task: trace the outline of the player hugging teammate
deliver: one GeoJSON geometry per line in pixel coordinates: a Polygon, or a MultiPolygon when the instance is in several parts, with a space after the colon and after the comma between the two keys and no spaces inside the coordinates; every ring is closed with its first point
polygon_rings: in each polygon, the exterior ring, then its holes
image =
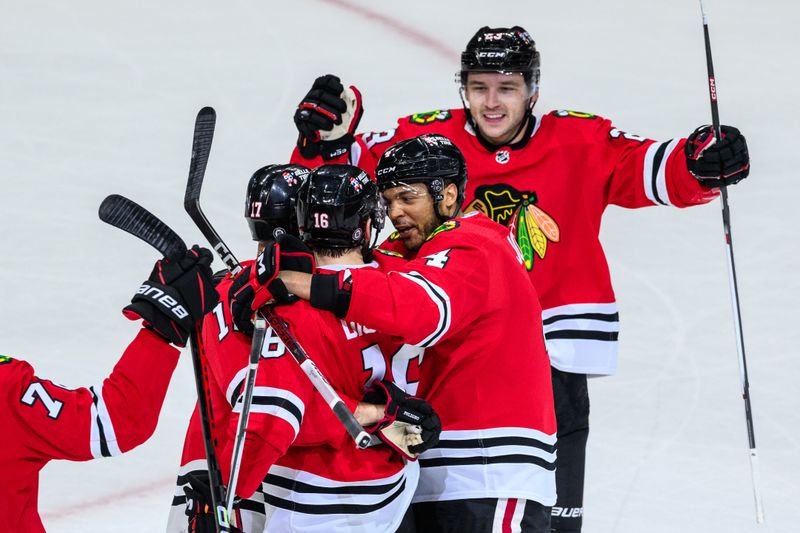
{"type": "MultiPolygon", "coordinates": [[[[465,212],[477,211],[507,227],[520,250],[522,259],[541,302],[544,334],[552,368],[552,383],[558,428],[558,455],[556,475],[558,499],[552,510],[552,531],[579,532],[582,524],[585,453],[589,429],[589,405],[587,375],[612,375],[616,370],[619,316],[606,259],[599,238],[602,216],[609,203],[628,208],[655,206],[685,207],[707,203],[718,195],[719,186],[735,184],[749,175],[749,157],[745,137],[734,127],[723,125],[718,139],[711,126],[701,126],[686,138],[659,142],[620,131],[608,120],[590,113],[559,110],[540,115],[533,110],[539,97],[540,55],[531,36],[522,28],[480,28],[461,53],[460,90],[463,107],[415,114],[399,119],[394,129],[355,135],[362,112],[361,95],[355,87],[345,88],[335,75],[318,77],[293,116],[300,135],[291,161],[311,166],[346,160],[371,172],[377,166],[378,182],[395,171],[379,162],[401,141],[425,134],[442,134],[451,140],[464,154],[469,175],[461,206],[465,212]]],[[[425,232],[413,218],[404,214],[395,224],[399,232],[389,239],[389,247],[419,243],[425,232]]],[[[445,265],[449,254],[430,255],[427,260],[445,265]]],[[[488,285],[495,273],[484,264],[479,266],[488,285]]],[[[537,318],[511,335],[541,327],[537,318]]],[[[447,430],[447,417],[440,413],[447,430]]]]}
{"type": "MultiPolygon", "coordinates": [[[[212,444],[225,479],[230,474],[237,425],[243,409],[254,316],[266,304],[307,350],[358,422],[373,434],[372,446],[360,450],[274,331],[268,330],[255,379],[231,531],[262,532],[579,532],[582,524],[584,467],[589,415],[587,376],[615,373],[619,316],[598,232],[606,205],[687,207],[711,201],[720,186],[737,183],[750,173],[746,140],[735,127],[722,126],[719,139],[708,125],[696,129],[688,138],[659,142],[624,133],[598,115],[562,110],[540,115],[533,112],[539,93],[540,55],[524,28],[481,28],[468,43],[461,59],[460,91],[464,107],[407,116],[388,132],[355,135],[362,111],[360,92],[331,75],[318,78],[294,114],[300,135],[292,163],[259,168],[249,182],[245,210],[259,254],[237,275],[223,275],[212,290],[209,252],[195,247],[183,256],[160,261],[125,312],[146,325],[103,386],[71,391],[35,377],[29,365],[0,356],[0,378],[6,381],[3,426],[21,434],[4,454],[0,503],[13,531],[44,531],[35,510],[38,471],[52,458],[83,460],[125,452],[149,437],[177,357],[169,343],[182,346],[199,321],[212,444]],[[387,211],[396,230],[378,249],[373,247],[387,211]]],[[[167,531],[204,533],[217,531],[198,411],[189,424],[167,531]]]]}

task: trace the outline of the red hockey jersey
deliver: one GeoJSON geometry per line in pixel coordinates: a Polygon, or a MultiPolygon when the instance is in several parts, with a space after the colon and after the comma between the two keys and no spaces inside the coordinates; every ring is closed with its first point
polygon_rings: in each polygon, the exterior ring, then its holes
{"type": "MultiPolygon", "coordinates": [[[[440,133],[451,139],[464,154],[468,170],[465,211],[476,210],[511,228],[542,304],[545,338],[552,365],[563,371],[590,374],[614,374],[617,362],[618,312],[606,259],[598,236],[603,212],[610,203],[630,209],[655,205],[683,207],[706,203],[718,193],[703,187],[687,172],[683,150],[685,139],[657,142],[620,131],[603,117],[571,111],[556,111],[536,117],[529,139],[491,152],[482,145],[467,122],[462,108],[413,115],[400,119],[395,130],[360,135],[345,158],[372,173],[379,157],[391,144],[426,133],[440,133]]],[[[303,160],[296,148],[291,161],[316,166],[323,163],[320,157],[313,161],[303,160]]]]}
{"type": "Polygon", "coordinates": [[[3,452],[0,456],[0,513],[3,523],[1,530],[18,533],[37,533],[45,531],[37,511],[39,472],[52,459],[82,461],[118,455],[143,443],[154,431],[171,376],[177,364],[179,352],[155,333],[143,328],[126,350],[110,375],[100,384],[87,388],[69,389],[36,376],[29,363],[0,355],[0,423],[4,437],[3,452]]]}
{"type": "MultiPolygon", "coordinates": [[[[237,494],[250,496],[241,506],[248,514],[243,519],[246,532],[258,530],[258,506],[265,513],[263,531],[392,531],[398,527],[417,484],[418,466],[403,459],[384,444],[359,451],[322,398],[275,334],[268,329],[256,380],[237,490],[237,494]]],[[[314,309],[305,301],[288,306],[276,307],[276,311],[352,411],[372,380],[390,378],[393,359],[407,359],[399,344],[382,335],[314,309]]],[[[215,412],[217,428],[224,422],[224,434],[218,439],[218,455],[225,482],[228,478],[251,338],[234,331],[226,294],[231,282],[229,277],[218,286],[222,301],[203,324],[204,351],[218,395],[213,409],[227,411],[226,421],[215,412]]],[[[184,452],[183,465],[202,470],[202,439],[199,435],[199,425],[194,424],[184,452]]],[[[180,477],[169,531],[181,531],[177,526],[184,502],[180,477]]],[[[376,262],[363,268],[375,268],[376,262]]]]}
{"type": "Polygon", "coordinates": [[[476,212],[444,223],[419,250],[416,258],[391,272],[363,269],[345,271],[341,276],[352,280],[351,302],[346,318],[425,349],[420,371],[418,395],[431,403],[444,423],[439,445],[420,456],[421,478],[414,501],[433,501],[478,498],[517,498],[534,500],[548,506],[555,503],[555,452],[556,430],[549,364],[542,336],[541,312],[535,290],[528,280],[521,253],[507,229],[476,212]]]}

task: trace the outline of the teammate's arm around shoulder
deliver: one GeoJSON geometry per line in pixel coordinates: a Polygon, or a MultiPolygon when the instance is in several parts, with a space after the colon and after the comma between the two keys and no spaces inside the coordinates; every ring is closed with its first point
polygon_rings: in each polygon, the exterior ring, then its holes
{"type": "Polygon", "coordinates": [[[466,315],[472,312],[475,306],[469,294],[486,294],[485,287],[480,287],[484,275],[482,265],[485,254],[477,247],[442,238],[438,246],[428,246],[421,248],[419,256],[396,271],[383,272],[372,269],[347,270],[334,274],[315,274],[311,280],[310,300],[313,307],[329,310],[346,319],[400,338],[406,343],[429,348],[451,332],[458,330],[466,315]]]}

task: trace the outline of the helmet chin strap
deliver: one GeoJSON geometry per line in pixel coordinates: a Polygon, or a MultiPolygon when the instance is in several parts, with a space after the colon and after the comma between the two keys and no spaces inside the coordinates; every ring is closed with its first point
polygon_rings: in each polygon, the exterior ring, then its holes
{"type": "Polygon", "coordinates": [[[535,104],[533,100],[536,93],[532,94],[529,98],[529,104],[524,115],[510,141],[506,143],[498,144],[493,143],[486,138],[481,132],[464,97],[464,86],[459,87],[459,95],[461,99],[463,108],[468,122],[472,128],[479,142],[489,151],[493,152],[503,146],[513,144],[513,141],[528,125],[532,116],[532,111],[535,104]]]}

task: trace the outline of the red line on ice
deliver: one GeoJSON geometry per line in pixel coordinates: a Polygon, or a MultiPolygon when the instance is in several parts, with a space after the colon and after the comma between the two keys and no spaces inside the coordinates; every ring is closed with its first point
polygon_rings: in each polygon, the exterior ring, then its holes
{"type": "Polygon", "coordinates": [[[399,35],[413,44],[421,46],[434,52],[449,63],[453,64],[459,60],[460,52],[405,23],[368,8],[352,3],[347,0],[319,0],[320,2],[338,7],[356,14],[372,22],[378,23],[399,35]]]}
{"type": "MultiPolygon", "coordinates": [[[[60,520],[75,515],[84,513],[88,510],[105,507],[114,504],[119,504],[120,501],[144,495],[148,495],[158,491],[163,491],[165,495],[165,502],[170,501],[172,495],[167,487],[174,483],[175,476],[162,479],[102,496],[94,499],[81,502],[77,502],[69,504],[51,511],[41,513],[42,518],[45,523],[60,520]]],[[[166,524],[166,511],[163,518],[166,524]]]]}

